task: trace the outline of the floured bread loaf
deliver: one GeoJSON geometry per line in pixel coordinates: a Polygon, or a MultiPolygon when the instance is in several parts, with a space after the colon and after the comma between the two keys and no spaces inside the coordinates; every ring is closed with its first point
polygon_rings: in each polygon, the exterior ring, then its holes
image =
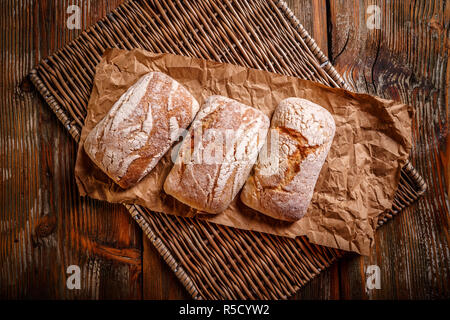
{"type": "Polygon", "coordinates": [[[241,193],[241,200],[248,206],[267,215],[280,220],[295,221],[303,217],[306,213],[313,194],[314,188],[320,172],[330,148],[335,134],[335,123],[333,117],[327,110],[316,104],[304,99],[296,98],[289,98],[280,102],[273,116],[265,147],[261,153],[251,175],[248,179],[241,193]]]}
{"type": "Polygon", "coordinates": [[[235,197],[245,182],[257,158],[258,153],[264,143],[270,123],[268,117],[258,110],[222,96],[210,96],[198,114],[180,148],[177,159],[164,184],[164,191],[192,207],[204,212],[216,214],[224,211],[235,197]]]}
{"type": "Polygon", "coordinates": [[[199,109],[199,105],[195,98],[179,83],[165,74],[158,72],[150,72],[142,77],[121,96],[108,113],[95,127],[88,135],[84,143],[84,149],[93,162],[118,184],[123,188],[131,187],[138,182],[155,167],[157,163],[179,136],[180,130],[187,128],[192,121],[199,109]]]}

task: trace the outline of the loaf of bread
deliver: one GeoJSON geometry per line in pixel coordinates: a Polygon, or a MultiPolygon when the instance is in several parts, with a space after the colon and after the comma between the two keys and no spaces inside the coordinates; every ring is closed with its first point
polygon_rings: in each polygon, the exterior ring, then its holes
{"type": "Polygon", "coordinates": [[[177,159],[164,184],[164,191],[182,202],[203,212],[217,214],[224,211],[235,197],[245,182],[257,158],[258,153],[264,144],[270,122],[267,116],[260,111],[223,96],[211,96],[205,102],[194,121],[179,150],[177,159]]]}
{"type": "Polygon", "coordinates": [[[308,100],[297,98],[288,98],[280,102],[274,113],[266,144],[259,156],[256,164],[241,193],[241,199],[244,204],[264,214],[280,220],[295,221],[303,217],[306,213],[314,191],[315,185],[332,143],[335,132],[335,123],[333,117],[326,109],[308,100]]]}
{"type": "Polygon", "coordinates": [[[122,95],[109,111],[107,115],[100,121],[88,135],[84,143],[84,149],[93,162],[121,187],[125,189],[134,185],[150,172],[179,136],[180,130],[187,128],[194,118],[199,109],[199,105],[195,98],[185,88],[172,78],[160,72],[150,72],[142,77],[122,95]]]}

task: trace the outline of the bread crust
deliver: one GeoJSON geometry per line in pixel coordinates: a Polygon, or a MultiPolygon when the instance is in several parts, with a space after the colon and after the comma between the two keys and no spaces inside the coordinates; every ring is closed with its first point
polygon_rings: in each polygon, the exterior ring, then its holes
{"type": "Polygon", "coordinates": [[[153,169],[161,158],[178,138],[180,130],[187,128],[192,121],[199,109],[199,104],[189,91],[172,78],[161,72],[150,72],[142,77],[122,95],[105,116],[88,135],[84,143],[84,149],[91,160],[115,182],[121,187],[125,189],[134,185],[153,169]]]}
{"type": "Polygon", "coordinates": [[[223,96],[211,96],[205,102],[193,123],[188,134],[181,145],[177,159],[164,184],[164,189],[166,193],[200,211],[215,214],[222,212],[227,208],[244,184],[257,158],[258,153],[264,143],[270,123],[268,117],[258,110],[223,96]]]}
{"type": "Polygon", "coordinates": [[[240,195],[242,202],[246,205],[264,214],[280,220],[295,221],[303,217],[306,213],[313,195],[315,185],[332,143],[335,132],[335,123],[331,114],[324,108],[308,100],[297,98],[288,98],[280,102],[274,113],[265,148],[261,153],[251,175],[248,179],[240,195]]]}

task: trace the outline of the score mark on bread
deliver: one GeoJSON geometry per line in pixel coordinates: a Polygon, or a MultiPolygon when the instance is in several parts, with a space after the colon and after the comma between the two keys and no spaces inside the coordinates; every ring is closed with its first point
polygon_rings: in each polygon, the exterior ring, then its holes
{"type": "Polygon", "coordinates": [[[259,157],[252,174],[248,179],[241,194],[241,200],[248,206],[264,214],[280,220],[295,221],[303,217],[306,213],[313,194],[315,185],[332,143],[335,132],[335,123],[331,114],[324,108],[308,100],[297,98],[288,98],[280,102],[274,113],[265,148],[259,157]],[[269,148],[271,154],[267,154],[269,148]]]}
{"type": "Polygon", "coordinates": [[[150,72],[142,77],[122,95],[105,116],[88,135],[84,143],[84,149],[93,162],[121,187],[125,189],[131,187],[137,183],[154,168],[163,155],[168,151],[178,135],[174,130],[186,129],[192,121],[199,109],[199,104],[189,91],[175,80],[161,72],[150,72]]]}
{"type": "Polygon", "coordinates": [[[212,96],[207,99],[199,112],[179,150],[178,157],[164,184],[165,192],[194,208],[204,212],[216,214],[224,211],[235,197],[245,182],[261,148],[263,146],[269,125],[269,118],[259,110],[222,96],[212,96]]]}

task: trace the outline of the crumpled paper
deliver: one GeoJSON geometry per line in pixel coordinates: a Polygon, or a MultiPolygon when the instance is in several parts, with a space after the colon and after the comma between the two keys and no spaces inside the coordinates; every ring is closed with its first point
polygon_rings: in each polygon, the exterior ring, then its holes
{"type": "Polygon", "coordinates": [[[311,243],[352,251],[367,255],[374,238],[374,232],[378,215],[390,208],[400,179],[400,170],[406,163],[411,147],[411,127],[412,109],[406,105],[363,94],[357,94],[342,89],[330,88],[320,84],[296,78],[233,65],[169,54],[155,54],[139,49],[131,50],[107,49],[97,67],[91,96],[79,146],[75,170],[76,180],[81,195],[116,203],[134,203],[156,211],[188,217],[196,216],[196,211],[165,194],[162,187],[165,179],[172,166],[170,149],[154,169],[134,187],[123,190],[93,164],[82,148],[87,135],[125,91],[143,75],[151,71],[164,72],[184,85],[198,100],[200,104],[210,95],[224,95],[261,110],[270,117],[280,101],[288,97],[298,97],[308,99],[328,109],[334,117],[337,129],[333,143],[316,185],[315,192],[308,211],[304,218],[294,223],[282,222],[263,215],[245,206],[237,197],[226,211],[216,216],[199,214],[198,218],[222,225],[290,237],[306,235],[311,243]]]}

